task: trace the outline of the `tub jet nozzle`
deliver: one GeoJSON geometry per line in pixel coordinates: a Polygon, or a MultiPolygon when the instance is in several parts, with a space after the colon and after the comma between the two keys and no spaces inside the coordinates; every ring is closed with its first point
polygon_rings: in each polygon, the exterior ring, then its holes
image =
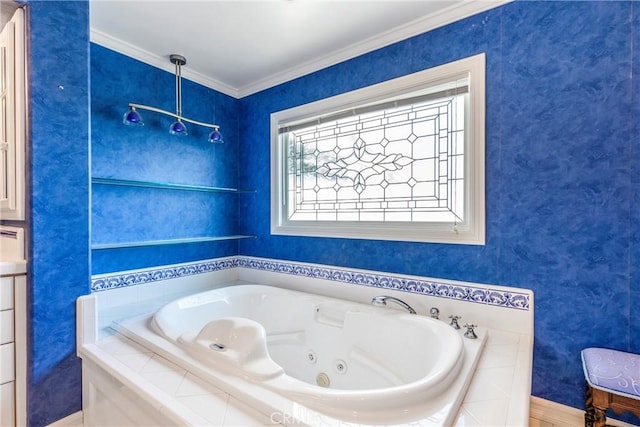
{"type": "Polygon", "coordinates": [[[211,344],[210,345],[209,347],[213,350],[220,351],[224,351],[226,350],[226,346],[224,344],[216,343],[215,342],[211,344]]]}

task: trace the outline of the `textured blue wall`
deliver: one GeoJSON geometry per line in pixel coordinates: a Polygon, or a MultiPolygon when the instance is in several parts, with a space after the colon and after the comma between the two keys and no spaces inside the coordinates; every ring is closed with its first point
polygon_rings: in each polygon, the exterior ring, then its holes
{"type": "MultiPolygon", "coordinates": [[[[182,237],[185,230],[206,234],[234,229],[236,217],[242,232],[260,236],[254,241],[241,241],[239,253],[524,287],[536,291],[536,338],[534,354],[534,395],[581,407],[583,378],[579,366],[579,349],[593,345],[640,351],[640,321],[630,315],[633,302],[640,296],[638,281],[640,180],[636,161],[640,136],[640,85],[636,77],[640,71],[640,6],[630,2],[516,2],[357,58],[238,101],[185,81],[184,112],[204,121],[214,118],[223,126],[227,145],[207,146],[205,132],[181,140],[165,135],[169,121],[147,113],[143,129],[122,128],[119,121],[127,102],[140,102],[172,110],[172,74],[161,72],[97,46],[92,46],[92,175],[228,186],[259,189],[257,194],[242,196],[238,211],[229,196],[171,195],[148,189],[156,205],[150,206],[140,190],[94,188],[93,244],[121,239],[182,237]],[[269,113],[478,53],[487,52],[487,243],[484,247],[311,238],[269,236],[269,113]]],[[[73,300],[88,291],[89,238],[88,95],[87,83],[88,7],[85,2],[32,2],[30,15],[32,195],[30,258],[30,424],[40,426],[80,409],[80,374],[73,341],[75,329],[73,300]],[[64,126],[68,117],[77,118],[73,126],[64,126]]],[[[93,252],[94,273],[235,254],[236,243],[214,244],[93,252]]]]}
{"type": "MultiPolygon", "coordinates": [[[[238,115],[239,101],[187,80],[183,80],[183,114],[191,119],[219,124],[225,140],[224,144],[207,143],[208,129],[187,123],[190,135],[183,137],[169,135],[168,130],[173,118],[139,109],[145,123],[143,127],[123,126],[122,116],[130,102],[148,105],[170,111],[175,110],[174,75],[92,43],[91,48],[91,132],[92,176],[145,181],[225,187],[237,187],[238,115]]],[[[99,185],[92,185],[92,244],[98,244],[213,236],[236,234],[238,200],[235,194],[212,193],[99,185]]],[[[127,249],[93,250],[92,269],[93,274],[150,266],[190,261],[237,254],[237,242],[220,242],[159,246],[127,249]]]]}
{"type": "Polygon", "coordinates": [[[536,396],[582,408],[584,381],[580,364],[580,349],[589,346],[604,346],[625,350],[640,349],[639,321],[631,317],[630,308],[639,295],[638,274],[638,167],[634,161],[640,139],[638,120],[640,86],[636,77],[631,78],[632,62],[638,76],[639,6],[631,2],[527,2],[521,1],[480,14],[242,99],[242,148],[244,168],[240,168],[240,185],[258,189],[258,193],[241,197],[239,220],[242,233],[258,235],[257,240],[240,242],[239,253],[243,254],[498,284],[534,289],[536,309],[533,390],[536,396]],[[486,173],[487,245],[472,246],[273,236],[269,235],[269,144],[269,114],[275,112],[486,51],[487,65],[486,173]]]}
{"type": "MultiPolygon", "coordinates": [[[[640,262],[635,260],[640,260],[640,165],[638,161],[640,154],[640,53],[640,4],[635,3],[632,18],[633,35],[632,44],[635,48],[633,59],[633,74],[631,97],[632,106],[631,123],[634,129],[633,134],[634,138],[630,156],[632,160],[630,183],[632,187],[631,198],[631,245],[630,268],[631,279],[630,300],[634,302],[640,301],[640,262]]],[[[632,303],[628,307],[630,320],[629,330],[631,338],[631,350],[636,353],[640,353],[640,317],[634,312],[635,316],[631,316],[632,303]]]]}
{"type": "Polygon", "coordinates": [[[29,92],[30,132],[29,136],[31,207],[27,221],[29,232],[28,292],[30,317],[28,325],[28,410],[29,426],[43,426],[81,409],[81,364],[75,353],[75,301],[78,296],[89,293],[89,84],[89,5],[83,1],[34,1],[28,3],[28,27],[30,32],[29,69],[29,92]]]}

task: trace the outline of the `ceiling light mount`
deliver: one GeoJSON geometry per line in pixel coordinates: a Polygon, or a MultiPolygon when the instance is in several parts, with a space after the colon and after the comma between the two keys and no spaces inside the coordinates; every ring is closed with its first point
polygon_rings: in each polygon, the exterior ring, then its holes
{"type": "Polygon", "coordinates": [[[182,66],[186,65],[186,59],[184,56],[176,54],[172,54],[168,57],[170,58],[170,62],[176,65],[178,65],[182,66]]]}
{"type": "Polygon", "coordinates": [[[140,104],[133,103],[129,103],[129,108],[123,116],[123,122],[125,125],[140,126],[144,125],[142,118],[136,109],[141,109],[158,113],[173,117],[177,120],[169,126],[169,133],[173,135],[188,135],[188,131],[185,122],[212,129],[208,136],[208,141],[212,143],[222,143],[223,141],[218,125],[201,122],[186,118],[182,114],[182,80],[181,67],[187,64],[184,56],[172,53],[169,57],[170,62],[175,65],[175,92],[176,112],[172,113],[161,109],[140,104]]]}

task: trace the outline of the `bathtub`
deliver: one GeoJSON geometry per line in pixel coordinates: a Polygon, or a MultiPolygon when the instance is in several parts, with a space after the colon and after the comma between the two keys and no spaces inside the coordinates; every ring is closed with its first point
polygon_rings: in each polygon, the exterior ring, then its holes
{"type": "Polygon", "coordinates": [[[461,333],[442,321],[408,312],[268,286],[248,284],[232,286],[200,293],[178,299],[162,307],[144,321],[118,322],[114,328],[166,355],[174,348],[172,360],[187,368],[193,368],[216,386],[224,388],[224,378],[233,378],[234,385],[227,390],[232,394],[248,393],[255,389],[269,391],[258,398],[264,404],[274,394],[283,400],[342,421],[376,424],[402,423],[431,417],[435,425],[451,424],[468,385],[486,337],[483,332],[477,340],[464,339],[461,333]],[[246,382],[246,386],[238,385],[236,381],[246,382]],[[145,325],[148,331],[139,331],[145,325]]]}

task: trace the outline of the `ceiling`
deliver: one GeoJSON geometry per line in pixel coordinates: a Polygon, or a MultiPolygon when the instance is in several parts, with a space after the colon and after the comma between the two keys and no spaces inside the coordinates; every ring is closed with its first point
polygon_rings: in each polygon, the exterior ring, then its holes
{"type": "Polygon", "coordinates": [[[240,98],[295,78],[485,10],[504,4],[506,0],[372,0],[329,1],[315,0],[268,0],[256,1],[234,0],[202,0],[198,1],[158,0],[90,0],[91,41],[171,72],[175,68],[167,59],[173,52],[187,57],[187,65],[182,69],[184,77],[229,95],[240,98]]]}

